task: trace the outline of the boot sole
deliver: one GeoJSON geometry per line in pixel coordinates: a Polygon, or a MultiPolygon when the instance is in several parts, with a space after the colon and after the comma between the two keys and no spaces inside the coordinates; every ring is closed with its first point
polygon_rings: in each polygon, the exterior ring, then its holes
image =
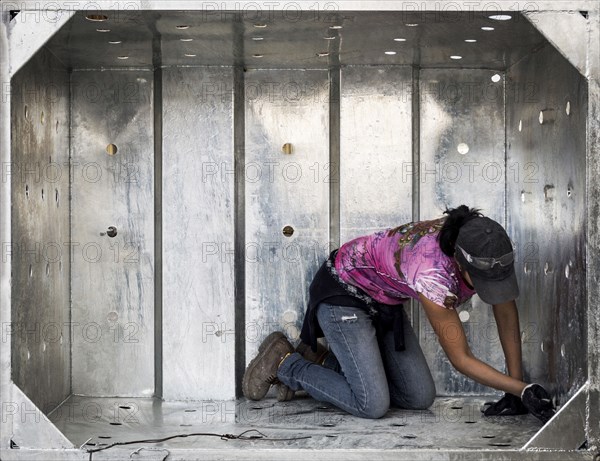
{"type": "Polygon", "coordinates": [[[242,390],[245,397],[251,400],[261,400],[267,393],[270,387],[270,385],[262,396],[251,396],[248,388],[249,384],[249,380],[247,379],[252,373],[256,365],[263,357],[266,351],[273,343],[277,341],[282,337],[284,337],[283,333],[279,332],[274,332],[267,336],[263,341],[259,347],[259,354],[250,362],[245,371],[244,376],[242,380],[242,390]]]}

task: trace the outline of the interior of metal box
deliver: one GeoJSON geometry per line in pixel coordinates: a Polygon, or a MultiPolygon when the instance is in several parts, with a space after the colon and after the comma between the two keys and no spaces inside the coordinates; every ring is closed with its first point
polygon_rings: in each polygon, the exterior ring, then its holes
{"type": "MultiPolygon", "coordinates": [[[[290,446],[317,447],[333,443],[348,449],[366,443],[356,434],[366,426],[384,435],[371,441],[376,446],[513,448],[522,446],[541,425],[531,416],[483,419],[478,410],[490,392],[452,369],[418,306],[407,306],[435,379],[439,397],[431,411],[419,413],[394,410],[383,420],[366,423],[305,398],[286,404],[236,402],[242,372],[266,335],[278,328],[297,341],[307,301],[308,284],[329,250],[358,235],[416,220],[437,217],[447,208],[466,203],[504,224],[516,247],[525,380],[543,383],[566,402],[586,380],[585,197],[586,81],[526,18],[514,13],[500,21],[482,13],[352,12],[304,16],[282,11],[265,15],[221,12],[78,12],[12,80],[12,154],[18,173],[12,175],[12,318],[12,378],[74,443],[127,440],[150,432],[153,436],[204,431],[270,430],[280,438],[293,431],[313,438],[286,442],[290,446]]],[[[502,371],[504,360],[491,309],[476,297],[460,310],[474,354],[502,371]]],[[[182,443],[189,447],[206,441],[191,438],[182,443]]]]}

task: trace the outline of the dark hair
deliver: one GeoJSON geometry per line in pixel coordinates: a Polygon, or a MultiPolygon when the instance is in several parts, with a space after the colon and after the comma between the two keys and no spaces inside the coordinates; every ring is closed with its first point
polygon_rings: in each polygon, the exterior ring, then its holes
{"type": "Polygon", "coordinates": [[[452,209],[446,209],[444,213],[448,215],[438,236],[440,247],[444,254],[451,257],[454,256],[456,242],[460,228],[469,221],[474,218],[483,216],[478,209],[470,208],[465,205],[460,206],[452,209]]]}

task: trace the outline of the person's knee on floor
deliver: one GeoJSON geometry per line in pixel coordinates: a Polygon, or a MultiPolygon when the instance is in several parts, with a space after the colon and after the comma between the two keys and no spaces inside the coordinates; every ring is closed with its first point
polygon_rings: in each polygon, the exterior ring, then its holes
{"type": "Polygon", "coordinates": [[[356,416],[368,419],[378,419],[382,417],[386,414],[389,409],[390,405],[390,401],[389,396],[387,398],[385,397],[371,400],[366,403],[366,405],[358,407],[356,416]]]}

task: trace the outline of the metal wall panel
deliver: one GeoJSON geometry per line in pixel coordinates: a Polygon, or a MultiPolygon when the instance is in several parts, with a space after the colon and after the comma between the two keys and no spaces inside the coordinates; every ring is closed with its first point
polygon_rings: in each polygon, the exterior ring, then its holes
{"type": "Polygon", "coordinates": [[[508,164],[517,166],[507,174],[508,230],[518,244],[519,255],[516,266],[521,292],[519,302],[524,326],[523,339],[524,366],[529,380],[542,383],[563,397],[571,397],[586,379],[587,356],[586,341],[585,223],[586,211],[585,161],[586,143],[587,82],[553,47],[548,46],[510,69],[508,73],[507,116],[508,164]]]}
{"type": "Polygon", "coordinates": [[[42,51],[17,73],[11,82],[12,100],[12,154],[11,163],[3,165],[3,181],[10,180],[12,190],[12,216],[11,242],[3,242],[3,260],[11,262],[12,284],[12,329],[3,324],[2,348],[10,340],[12,351],[12,379],[41,410],[47,412],[59,405],[70,393],[70,369],[69,290],[70,266],[68,244],[70,238],[69,219],[69,76],[67,70],[48,52],[42,51]]]}
{"type": "MultiPolygon", "coordinates": [[[[421,124],[419,189],[420,219],[429,219],[441,216],[446,207],[452,208],[462,204],[480,208],[485,215],[504,224],[505,181],[504,87],[502,75],[488,70],[449,70],[427,69],[420,72],[421,124]],[[497,83],[490,79],[496,74],[501,78],[497,83]]],[[[468,319],[463,325],[475,356],[500,370],[504,370],[504,359],[491,308],[476,296],[460,308],[468,319]]],[[[438,394],[465,394],[490,392],[490,388],[481,385],[457,372],[450,364],[441,348],[432,328],[423,315],[421,322],[421,343],[431,368],[436,383],[438,394]]]]}
{"type": "Polygon", "coordinates": [[[153,170],[154,165],[152,72],[132,71],[77,71],[72,74],[72,252],[73,392],[77,394],[136,396],[151,396],[154,389],[154,249],[153,170]],[[115,144],[118,150],[115,155],[108,155],[108,144],[115,144]],[[110,226],[116,227],[117,235],[112,238],[108,232],[110,226]]]}
{"type": "Polygon", "coordinates": [[[235,356],[234,315],[234,201],[233,146],[233,68],[168,68],[163,70],[163,353],[163,398],[177,400],[235,398],[234,363],[235,356]]]}
{"type": "Polygon", "coordinates": [[[394,227],[412,220],[412,108],[412,71],[410,67],[343,67],[341,76],[340,141],[340,238],[341,244],[356,237],[390,227],[394,227]]]}
{"type": "Polygon", "coordinates": [[[329,92],[327,71],[272,70],[247,71],[245,78],[246,116],[246,161],[244,171],[246,220],[246,356],[248,360],[255,356],[261,340],[273,330],[284,330],[290,339],[297,339],[308,300],[308,288],[314,274],[328,254],[328,219],[330,166],[328,161],[329,139],[329,92]],[[292,154],[284,154],[282,146],[287,143],[291,144],[292,154]],[[287,238],[282,231],[287,225],[293,229],[293,234],[287,238]]]}

